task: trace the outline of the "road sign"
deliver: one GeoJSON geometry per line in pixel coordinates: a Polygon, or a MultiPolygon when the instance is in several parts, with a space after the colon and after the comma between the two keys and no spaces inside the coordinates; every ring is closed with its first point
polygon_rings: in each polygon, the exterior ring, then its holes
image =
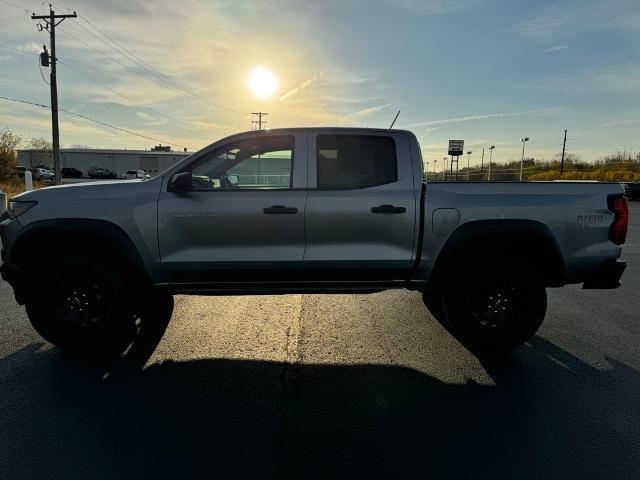
{"type": "Polygon", "coordinates": [[[448,155],[457,156],[462,155],[464,150],[464,140],[449,140],[449,144],[448,155]]]}

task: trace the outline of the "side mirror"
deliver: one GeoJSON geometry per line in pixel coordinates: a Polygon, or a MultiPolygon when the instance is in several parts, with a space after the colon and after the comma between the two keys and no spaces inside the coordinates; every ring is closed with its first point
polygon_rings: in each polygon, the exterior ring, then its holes
{"type": "Polygon", "coordinates": [[[170,181],[168,187],[168,191],[179,193],[187,192],[192,189],[192,173],[189,171],[179,173],[173,176],[170,181]]]}

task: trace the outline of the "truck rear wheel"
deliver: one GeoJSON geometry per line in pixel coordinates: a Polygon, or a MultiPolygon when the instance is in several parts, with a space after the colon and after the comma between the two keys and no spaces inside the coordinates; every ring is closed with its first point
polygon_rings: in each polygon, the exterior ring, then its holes
{"type": "Polygon", "coordinates": [[[497,351],[510,349],[527,341],[539,328],[546,313],[546,291],[543,283],[533,268],[524,262],[512,258],[500,257],[472,263],[467,269],[462,269],[455,275],[450,275],[446,283],[443,298],[446,317],[456,336],[473,350],[480,351],[497,351]]]}
{"type": "Polygon", "coordinates": [[[81,352],[121,354],[134,339],[139,329],[139,320],[136,315],[133,301],[137,290],[128,279],[129,275],[114,266],[117,261],[109,261],[82,253],[72,253],[38,266],[31,266],[31,276],[28,282],[26,308],[29,319],[38,333],[48,341],[66,350],[81,352]]]}

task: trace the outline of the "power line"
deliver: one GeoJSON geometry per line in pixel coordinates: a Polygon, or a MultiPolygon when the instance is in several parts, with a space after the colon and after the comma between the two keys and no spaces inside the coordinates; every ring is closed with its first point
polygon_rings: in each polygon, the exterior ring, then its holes
{"type": "MultiPolygon", "coordinates": [[[[0,47],[7,49],[23,54],[27,54],[28,53],[21,50],[14,47],[9,46],[2,44],[0,44],[0,47]]],[[[0,0],[1,1],[3,0],[0,0]]]]}
{"type": "MultiPolygon", "coordinates": [[[[97,84],[106,89],[130,102],[156,114],[189,127],[193,127],[206,130],[208,129],[189,123],[183,121],[147,106],[108,86],[96,79],[78,70],[69,64],[58,59],[58,62],[73,71],[77,74],[97,84]]],[[[19,49],[2,44],[0,44],[1,47],[26,55],[30,55],[30,54],[19,49]]],[[[43,76],[43,80],[47,83],[42,74],[40,63],[38,62],[40,69],[41,76],[43,76]]]]}
{"type": "MultiPolygon", "coordinates": [[[[81,22],[76,21],[75,24],[84,30],[99,41],[119,54],[123,56],[128,60],[141,68],[146,71],[150,71],[145,67],[121,52],[105,41],[93,32],[80,23],[81,22]]],[[[151,80],[157,83],[162,86],[167,87],[167,85],[163,84],[168,82],[161,78],[159,79],[165,82],[160,84],[155,78],[151,78],[146,75],[144,75],[140,72],[142,76],[151,80]]],[[[154,72],[150,72],[154,77],[159,77],[154,72]]],[[[131,68],[123,64],[120,64],[127,68],[131,68]]],[[[169,86],[175,88],[171,83],[169,86]]]]}
{"type": "Polygon", "coordinates": [[[138,133],[119,127],[79,114],[62,109],[59,109],[68,115],[75,117],[81,118],[94,123],[113,129],[130,134],[135,136],[176,146],[193,150],[192,148],[165,140],[152,137],[142,134],[138,133]]]}
{"type": "MultiPolygon", "coordinates": [[[[133,63],[134,63],[153,74],[155,76],[176,87],[180,88],[180,85],[172,79],[161,73],[156,70],[123,46],[114,39],[95,26],[89,19],[82,15],[78,16],[96,31],[111,42],[111,44],[107,43],[104,39],[100,37],[77,21],[75,23],[81,28],[107,46],[123,56],[133,63]]],[[[72,10],[59,3],[57,5],[70,11],[72,10]]]]}
{"type": "Polygon", "coordinates": [[[23,11],[28,14],[31,12],[29,10],[12,3],[6,0],[0,0],[1,3],[4,3],[15,8],[23,11]]]}
{"type": "Polygon", "coordinates": [[[14,98],[3,96],[0,95],[0,99],[26,104],[31,105],[37,106],[48,109],[50,108],[50,106],[42,104],[14,98]]]}
{"type": "MultiPolygon", "coordinates": [[[[103,36],[111,41],[114,45],[110,44],[76,20],[74,19],[74,23],[104,44],[133,63],[137,65],[158,79],[153,78],[129,67],[116,59],[85,42],[69,32],[61,28],[59,30],[94,51],[138,75],[166,88],[172,88],[180,93],[184,96],[201,99],[216,108],[241,115],[248,115],[250,112],[244,112],[216,103],[196,92],[191,92],[185,87],[168,76],[158,71],[125,47],[120,43],[105,33],[91,22],[89,19],[82,15],[77,15],[84,21],[103,36]],[[159,84],[159,80],[163,82],[159,84]],[[118,48],[114,47],[115,44],[118,48]]],[[[15,8],[22,10],[28,14],[29,10],[25,9],[5,0],[0,1],[15,8]]],[[[73,10],[59,3],[51,2],[52,5],[58,6],[69,11],[73,10]]]]}
{"type": "MultiPolygon", "coordinates": [[[[249,113],[233,109],[214,102],[196,92],[189,91],[186,87],[156,69],[143,60],[96,26],[87,18],[82,15],[78,16],[100,34],[111,42],[111,44],[101,38],[78,21],[73,22],[105,45],[151,74],[168,85],[159,84],[166,88],[170,87],[184,95],[191,97],[200,99],[219,109],[242,115],[246,115],[249,113]]],[[[58,3],[59,7],[72,11],[67,7],[58,3]]],[[[150,78],[137,72],[146,78],[150,78]]],[[[157,79],[152,81],[158,83],[157,79]]]]}
{"type": "MultiPolygon", "coordinates": [[[[165,140],[153,137],[143,134],[131,131],[127,129],[109,124],[84,115],[69,111],[65,109],[58,109],[69,116],[81,118],[88,121],[113,129],[146,139],[184,148],[194,150],[190,147],[165,140]]],[[[51,108],[50,106],[38,103],[4,96],[0,96],[0,99],[39,107],[47,109],[51,108]]]]}
{"type": "MultiPolygon", "coordinates": [[[[100,81],[85,74],[68,64],[60,60],[57,61],[77,74],[95,83],[130,102],[155,114],[166,118],[186,126],[193,127],[193,125],[185,122],[169,115],[165,114],[145,105],[144,104],[133,99],[128,96],[123,94],[101,82],[100,81]]],[[[200,126],[195,128],[201,128],[200,126]]]]}
{"type": "Polygon", "coordinates": [[[116,58],[103,51],[96,48],[83,40],[79,38],[75,35],[61,28],[58,29],[62,32],[77,41],[98,54],[103,56],[113,62],[137,75],[145,79],[150,80],[159,85],[166,88],[166,86],[154,78],[151,78],[140,71],[136,70],[131,67],[120,61],[116,58]]]}

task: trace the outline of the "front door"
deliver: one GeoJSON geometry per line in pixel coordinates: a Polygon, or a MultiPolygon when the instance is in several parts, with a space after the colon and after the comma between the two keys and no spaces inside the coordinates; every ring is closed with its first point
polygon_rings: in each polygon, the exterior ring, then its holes
{"type": "Polygon", "coordinates": [[[192,189],[185,193],[174,193],[167,190],[166,181],[160,196],[158,208],[158,227],[161,262],[172,284],[196,284],[259,283],[266,280],[292,281],[298,278],[305,246],[304,229],[304,216],[306,196],[306,133],[294,130],[293,134],[261,132],[241,136],[196,158],[179,171],[190,171],[192,175],[192,189]]]}

